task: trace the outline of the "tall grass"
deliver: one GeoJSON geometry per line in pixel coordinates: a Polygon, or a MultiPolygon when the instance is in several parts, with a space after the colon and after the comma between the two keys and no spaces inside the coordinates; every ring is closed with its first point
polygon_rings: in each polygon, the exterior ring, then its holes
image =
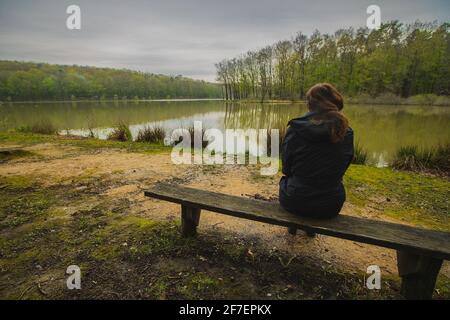
{"type": "Polygon", "coordinates": [[[353,164],[358,164],[365,165],[367,162],[368,155],[366,150],[357,142],[354,146],[354,155],[352,161],[353,164]]]}
{"type": "Polygon", "coordinates": [[[128,126],[122,122],[120,122],[107,137],[107,140],[122,141],[132,141],[132,135],[130,130],[128,126]]]}
{"type": "Polygon", "coordinates": [[[97,138],[97,136],[93,130],[92,128],[88,128],[89,134],[88,132],[88,137],[91,138],[97,138]]]}
{"type": "Polygon", "coordinates": [[[137,142],[141,142],[154,143],[163,144],[165,139],[166,133],[163,127],[157,126],[152,127],[148,126],[145,126],[145,127],[139,130],[136,140],[137,142]]]}
{"type": "Polygon", "coordinates": [[[413,145],[401,147],[397,150],[396,154],[392,163],[392,167],[400,170],[423,171],[433,172],[450,176],[450,143],[446,144],[424,149],[420,149],[416,146],[413,145]]]}
{"type": "Polygon", "coordinates": [[[89,138],[97,138],[97,136],[94,131],[94,129],[97,125],[97,121],[93,118],[89,118],[87,124],[89,134],[88,135],[89,138]]]}
{"type": "Polygon", "coordinates": [[[55,134],[59,131],[57,129],[50,120],[46,119],[45,119],[34,123],[34,124],[30,126],[26,126],[18,128],[17,131],[22,132],[34,133],[39,134],[46,134],[48,135],[55,134]]]}

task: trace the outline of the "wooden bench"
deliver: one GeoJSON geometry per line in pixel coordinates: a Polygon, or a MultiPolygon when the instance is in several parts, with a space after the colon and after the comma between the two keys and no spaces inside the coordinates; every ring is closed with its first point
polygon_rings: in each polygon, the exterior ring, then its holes
{"type": "Polygon", "coordinates": [[[232,216],[288,227],[292,234],[294,230],[301,229],[310,233],[316,233],[379,246],[397,250],[397,262],[399,274],[402,278],[401,293],[406,299],[431,299],[434,289],[436,279],[444,259],[449,261],[450,255],[450,233],[430,230],[392,223],[343,215],[327,220],[309,219],[298,217],[287,212],[276,203],[234,196],[168,184],[159,183],[149,190],[145,191],[145,196],[181,204],[182,236],[195,236],[200,217],[200,213],[202,209],[232,216]]]}

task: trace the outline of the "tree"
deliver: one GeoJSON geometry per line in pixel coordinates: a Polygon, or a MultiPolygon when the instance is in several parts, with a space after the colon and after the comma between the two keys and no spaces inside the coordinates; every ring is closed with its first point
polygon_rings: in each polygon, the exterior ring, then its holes
{"type": "Polygon", "coordinates": [[[80,98],[108,98],[112,99],[117,95],[118,97],[163,98],[170,96],[174,98],[218,98],[222,96],[221,89],[219,85],[202,81],[194,80],[180,76],[175,77],[138,72],[137,71],[77,66],[65,66],[40,63],[34,63],[11,61],[0,61],[0,100],[5,100],[9,97],[15,100],[64,99],[69,99],[73,96],[80,98]]]}
{"type": "Polygon", "coordinates": [[[377,31],[364,28],[355,29],[351,28],[337,30],[333,35],[321,34],[317,29],[309,37],[300,32],[290,41],[284,40],[256,51],[252,51],[232,59],[225,59],[217,65],[217,80],[223,84],[226,99],[237,99],[258,98],[262,101],[275,98],[286,99],[304,98],[307,88],[319,82],[332,82],[345,94],[352,95],[368,94],[372,96],[389,93],[405,97],[418,94],[450,94],[450,23],[441,24],[417,22],[411,25],[404,25],[397,21],[391,21],[381,25],[377,31]]]}

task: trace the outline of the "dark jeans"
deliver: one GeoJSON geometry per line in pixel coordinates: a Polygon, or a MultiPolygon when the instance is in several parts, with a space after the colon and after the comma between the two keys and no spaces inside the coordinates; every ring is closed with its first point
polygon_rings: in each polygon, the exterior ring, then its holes
{"type": "Polygon", "coordinates": [[[280,181],[279,202],[283,208],[290,213],[309,218],[326,219],[336,217],[340,212],[345,201],[345,190],[343,187],[338,193],[329,195],[330,194],[324,194],[320,196],[308,197],[304,197],[297,195],[293,196],[291,195],[287,195],[285,189],[280,181]]]}

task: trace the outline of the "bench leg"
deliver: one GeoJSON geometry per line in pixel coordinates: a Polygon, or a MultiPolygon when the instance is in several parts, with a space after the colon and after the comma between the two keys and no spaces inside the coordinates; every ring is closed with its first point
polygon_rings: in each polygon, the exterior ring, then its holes
{"type": "Polygon", "coordinates": [[[181,220],[182,236],[185,237],[191,237],[196,235],[196,229],[199,223],[200,215],[201,210],[199,209],[185,206],[181,205],[182,213],[181,220]]]}
{"type": "Polygon", "coordinates": [[[306,235],[309,237],[314,238],[316,235],[316,233],[311,231],[306,231],[306,235]]]}
{"type": "Polygon", "coordinates": [[[296,235],[297,231],[297,228],[295,227],[290,226],[289,228],[288,226],[288,233],[292,235],[296,235]]]}
{"type": "Polygon", "coordinates": [[[401,294],[407,299],[431,299],[433,294],[436,280],[443,261],[442,259],[438,259],[403,251],[397,251],[397,258],[398,272],[402,279],[401,288],[401,294]]]}

